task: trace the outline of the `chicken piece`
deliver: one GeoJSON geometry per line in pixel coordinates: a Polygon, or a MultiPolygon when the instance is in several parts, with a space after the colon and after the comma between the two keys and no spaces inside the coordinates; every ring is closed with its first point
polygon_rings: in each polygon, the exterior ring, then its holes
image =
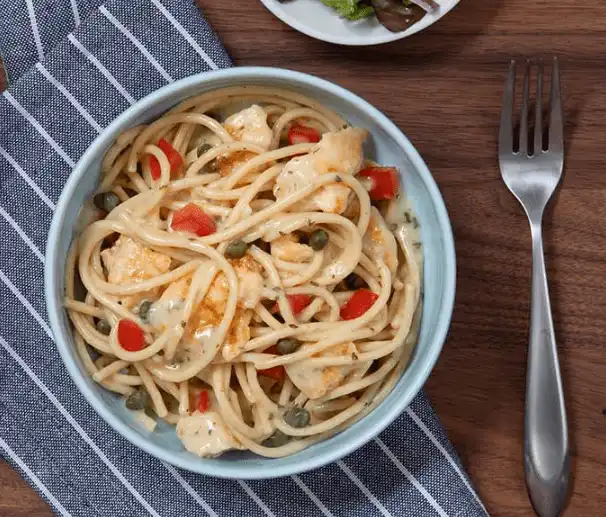
{"type": "Polygon", "coordinates": [[[259,105],[253,105],[232,115],[225,120],[224,125],[225,129],[235,140],[253,144],[268,150],[272,140],[272,131],[267,123],[267,114],[259,105]]]}
{"type": "MultiPolygon", "coordinates": [[[[211,338],[223,319],[228,295],[228,285],[224,275],[220,273],[215,279],[207,294],[193,311],[184,330],[177,352],[171,364],[173,366],[195,360],[205,356],[212,357],[216,352],[216,344],[211,338]]],[[[154,327],[162,331],[170,326],[179,324],[187,287],[186,281],[182,280],[171,285],[157,302],[151,308],[149,314],[150,321],[154,327]]],[[[237,356],[250,338],[250,331],[249,326],[253,311],[237,308],[233,319],[228,330],[224,343],[220,343],[231,357],[237,356]]]]}
{"type": "Polygon", "coordinates": [[[101,252],[101,254],[104,264],[108,270],[108,282],[115,284],[121,284],[138,283],[167,272],[170,267],[171,259],[169,256],[156,252],[151,249],[128,237],[120,236],[113,246],[101,252]]]}
{"type": "MultiPolygon", "coordinates": [[[[216,350],[211,337],[223,319],[229,295],[229,285],[225,274],[221,272],[216,275],[205,296],[193,310],[183,333],[174,363],[188,362],[210,354],[214,355],[216,350]]],[[[251,256],[245,256],[241,259],[229,260],[237,273],[239,287],[238,304],[235,314],[222,344],[224,357],[229,360],[237,356],[250,339],[250,323],[254,313],[253,309],[260,302],[264,287],[264,281],[259,264],[251,256]]],[[[172,326],[180,325],[183,306],[192,280],[191,274],[168,286],[157,301],[149,309],[148,316],[150,323],[159,331],[163,331],[172,326]]]]}
{"type": "Polygon", "coordinates": [[[288,234],[272,241],[271,246],[271,255],[277,259],[289,262],[299,263],[308,262],[312,260],[314,256],[314,251],[310,246],[299,243],[295,235],[291,234],[288,234]]]}
{"type": "Polygon", "coordinates": [[[254,309],[260,302],[263,290],[265,286],[263,277],[261,273],[262,270],[259,264],[249,255],[246,255],[239,259],[235,259],[230,261],[235,270],[238,280],[239,285],[238,302],[239,307],[250,309],[254,309]]]}
{"type": "MultiPolygon", "coordinates": [[[[262,268],[252,257],[246,255],[239,259],[230,259],[229,262],[233,266],[238,278],[239,289],[238,296],[238,307],[245,309],[250,309],[255,308],[260,301],[264,287],[264,279],[261,274],[262,268]]],[[[223,273],[219,273],[211,285],[206,297],[212,305],[216,306],[218,311],[223,313],[229,293],[229,285],[226,277],[223,273]]]]}
{"type": "Polygon", "coordinates": [[[176,427],[176,432],[183,444],[186,450],[201,457],[216,457],[228,450],[243,450],[244,446],[233,436],[224,422],[219,412],[210,410],[203,413],[196,411],[192,415],[181,417],[176,427]]]}
{"type": "MultiPolygon", "coordinates": [[[[309,154],[291,159],[277,177],[273,191],[277,201],[310,185],[320,175],[328,173],[338,173],[346,175],[352,175],[358,172],[363,162],[362,145],[368,132],[360,128],[348,128],[340,131],[324,133],[321,140],[309,154]]],[[[324,212],[340,214],[344,212],[348,205],[350,190],[348,186],[336,182],[325,186],[291,208],[292,211],[307,211],[320,210],[324,212]]]]}
{"type": "Polygon", "coordinates": [[[373,206],[371,209],[371,214],[368,228],[363,238],[363,250],[370,258],[378,258],[385,262],[392,274],[396,274],[398,263],[398,247],[394,236],[388,227],[380,212],[373,206]]]}
{"type": "MultiPolygon", "coordinates": [[[[325,395],[330,391],[338,387],[344,380],[356,367],[349,365],[321,367],[316,366],[309,360],[304,360],[294,363],[285,365],[286,372],[293,384],[310,399],[316,399],[325,395]]],[[[313,356],[314,357],[348,356],[355,357],[358,352],[353,342],[348,342],[332,347],[313,356]]],[[[305,345],[298,350],[300,351],[310,347],[310,345],[305,345]]]]}
{"type": "Polygon", "coordinates": [[[327,213],[342,214],[346,209],[349,203],[350,193],[350,187],[336,183],[332,183],[323,187],[308,199],[297,204],[300,210],[310,211],[319,210],[327,213]]]}
{"type": "Polygon", "coordinates": [[[251,159],[257,155],[255,153],[247,151],[236,151],[231,153],[219,156],[216,161],[216,166],[221,176],[228,176],[251,159]]]}
{"type": "Polygon", "coordinates": [[[189,320],[182,338],[182,342],[187,343],[191,343],[203,345],[206,340],[211,336],[216,327],[218,327],[222,321],[229,292],[227,281],[223,273],[219,273],[215,278],[206,295],[194,310],[189,320]]]}
{"type": "Polygon", "coordinates": [[[314,167],[317,173],[321,174],[333,172],[338,172],[351,175],[357,173],[361,168],[363,161],[362,147],[367,135],[367,131],[361,128],[348,128],[334,132],[323,133],[322,138],[317,147],[311,154],[314,159],[314,167]]]}
{"type": "MultiPolygon", "coordinates": [[[[252,144],[268,150],[271,143],[273,134],[267,123],[267,115],[263,109],[257,105],[253,105],[234,114],[227,118],[224,123],[225,129],[235,140],[252,144]]],[[[219,172],[223,176],[227,176],[231,174],[251,159],[255,157],[255,153],[248,151],[237,151],[218,157],[216,161],[216,166],[219,172]]],[[[251,183],[251,178],[258,170],[253,170],[237,184],[239,185],[251,183]]]]}
{"type": "Polygon", "coordinates": [[[253,310],[245,310],[238,308],[235,313],[234,318],[226,336],[222,351],[223,358],[227,360],[232,360],[240,354],[250,339],[250,324],[253,314],[253,310]]]}
{"type": "MultiPolygon", "coordinates": [[[[169,256],[156,252],[129,237],[120,236],[113,246],[101,252],[101,256],[108,273],[107,281],[112,284],[123,285],[136,284],[168,272],[170,268],[171,260],[169,256]]],[[[126,307],[131,307],[144,299],[154,299],[158,296],[159,288],[154,289],[128,296],[117,298],[126,307]]]]}
{"type": "MultiPolygon", "coordinates": [[[[250,322],[253,314],[252,310],[260,301],[264,284],[260,271],[260,266],[249,255],[242,258],[230,261],[235,269],[239,282],[238,306],[223,345],[223,355],[225,359],[230,360],[237,356],[250,339],[250,322]]],[[[203,347],[223,318],[229,294],[229,285],[225,274],[219,273],[215,278],[204,298],[195,310],[188,323],[182,340],[186,345],[186,349],[190,348],[203,347]]]]}

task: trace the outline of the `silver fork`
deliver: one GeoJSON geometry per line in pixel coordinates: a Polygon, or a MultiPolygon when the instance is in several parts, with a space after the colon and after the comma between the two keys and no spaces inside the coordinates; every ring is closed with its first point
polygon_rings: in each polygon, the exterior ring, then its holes
{"type": "Polygon", "coordinates": [[[519,150],[514,152],[514,96],[516,63],[512,60],[505,86],[499,135],[499,165],[504,182],[523,207],[529,219],[532,239],[532,289],[525,408],[524,457],[527,489],[534,509],[540,517],[557,517],[562,510],[567,496],[569,480],[569,461],[567,420],[545,267],[541,227],[544,209],[560,181],[564,163],[563,118],[558,62],[554,58],[552,66],[552,76],[549,108],[547,149],[543,149],[542,97],[543,93],[543,64],[526,61],[524,68],[523,90],[519,126],[519,150]],[[536,69],[537,84],[533,149],[529,149],[529,77],[532,69],[536,69]]]}

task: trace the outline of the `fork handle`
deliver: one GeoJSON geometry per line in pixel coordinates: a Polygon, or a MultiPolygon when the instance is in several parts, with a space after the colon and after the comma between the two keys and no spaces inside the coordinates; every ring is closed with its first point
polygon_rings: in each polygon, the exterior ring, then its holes
{"type": "Polygon", "coordinates": [[[540,219],[538,223],[531,221],[532,239],[532,287],[530,329],[526,389],[525,420],[525,464],[526,482],[531,501],[536,512],[540,517],[555,517],[561,514],[566,498],[569,482],[568,432],[563,390],[558,359],[545,265],[540,219]]]}

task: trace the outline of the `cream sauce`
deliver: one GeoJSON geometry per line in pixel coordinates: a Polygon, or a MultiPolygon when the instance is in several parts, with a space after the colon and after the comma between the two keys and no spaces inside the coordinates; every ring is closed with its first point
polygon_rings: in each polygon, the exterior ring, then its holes
{"type": "Polygon", "coordinates": [[[219,413],[215,411],[207,411],[203,413],[196,411],[192,415],[181,417],[177,425],[176,430],[178,436],[181,440],[186,450],[201,457],[206,457],[213,458],[221,454],[226,451],[235,449],[239,450],[243,450],[244,446],[231,434],[219,413]]]}
{"type": "MultiPolygon", "coordinates": [[[[357,368],[349,365],[321,367],[315,366],[309,359],[285,365],[286,372],[294,385],[310,399],[317,399],[339,386],[352,371],[357,368]]],[[[348,355],[353,357],[357,356],[358,352],[353,342],[348,342],[330,348],[313,356],[316,357],[326,357],[348,355]]],[[[305,345],[298,350],[304,350],[310,346],[305,345]]]]}
{"type": "Polygon", "coordinates": [[[421,273],[423,264],[423,253],[421,237],[421,229],[420,224],[417,218],[414,214],[413,208],[411,203],[402,191],[396,198],[386,203],[385,215],[384,219],[387,224],[393,227],[397,227],[397,231],[401,233],[406,241],[410,243],[414,251],[414,256],[421,273]]]}
{"type": "Polygon", "coordinates": [[[188,286],[191,281],[188,277],[187,279],[182,279],[169,285],[157,301],[153,303],[148,312],[148,319],[151,325],[161,331],[179,322],[180,318],[180,312],[184,304],[188,286]]]}

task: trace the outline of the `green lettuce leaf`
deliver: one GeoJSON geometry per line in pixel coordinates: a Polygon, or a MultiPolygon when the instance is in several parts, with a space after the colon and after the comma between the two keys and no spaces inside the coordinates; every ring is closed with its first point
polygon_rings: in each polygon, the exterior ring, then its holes
{"type": "Polygon", "coordinates": [[[360,0],[321,0],[322,3],[335,10],[341,16],[349,20],[358,20],[370,16],[375,13],[372,6],[364,4],[359,4],[360,0]]]}

